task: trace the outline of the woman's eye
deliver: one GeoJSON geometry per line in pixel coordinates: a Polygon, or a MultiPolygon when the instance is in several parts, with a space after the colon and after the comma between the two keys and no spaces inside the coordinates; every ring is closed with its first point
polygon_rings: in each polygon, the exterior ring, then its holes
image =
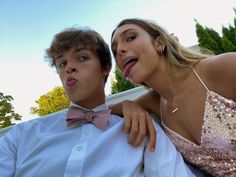
{"type": "Polygon", "coordinates": [[[137,37],[134,35],[130,36],[128,36],[127,39],[128,42],[133,40],[137,37]]]}
{"type": "Polygon", "coordinates": [[[117,53],[115,49],[113,50],[112,51],[112,52],[115,57],[117,53]]]}

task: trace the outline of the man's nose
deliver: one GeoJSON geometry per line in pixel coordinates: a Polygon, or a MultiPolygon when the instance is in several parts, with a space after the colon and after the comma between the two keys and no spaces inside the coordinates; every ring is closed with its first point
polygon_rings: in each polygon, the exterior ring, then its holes
{"type": "Polygon", "coordinates": [[[68,62],[66,67],[66,71],[69,75],[70,74],[77,71],[77,69],[75,63],[71,62],[68,62]]]}

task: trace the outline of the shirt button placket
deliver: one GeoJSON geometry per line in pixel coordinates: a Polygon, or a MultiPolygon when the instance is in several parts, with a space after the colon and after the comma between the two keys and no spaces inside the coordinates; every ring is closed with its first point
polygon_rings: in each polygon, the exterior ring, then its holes
{"type": "Polygon", "coordinates": [[[84,162],[86,155],[87,142],[83,142],[73,148],[68,160],[65,172],[64,177],[71,177],[75,175],[73,174],[78,174],[78,176],[81,176],[84,162]]]}
{"type": "Polygon", "coordinates": [[[92,138],[93,133],[93,129],[92,125],[87,125],[82,127],[81,136],[81,141],[86,141],[90,139],[91,138],[92,138]]]}

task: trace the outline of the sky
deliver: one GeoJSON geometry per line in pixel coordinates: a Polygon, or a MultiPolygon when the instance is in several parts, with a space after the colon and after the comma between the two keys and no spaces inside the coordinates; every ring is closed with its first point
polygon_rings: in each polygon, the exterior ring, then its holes
{"type": "MultiPolygon", "coordinates": [[[[49,47],[54,35],[69,27],[77,27],[84,26],[89,27],[99,32],[110,45],[110,37],[113,30],[120,21],[125,18],[140,18],[153,20],[163,27],[170,33],[174,33],[179,39],[182,44],[187,47],[197,44],[197,39],[195,31],[195,19],[203,26],[211,27],[221,34],[221,30],[222,26],[227,26],[232,23],[235,16],[233,9],[236,5],[236,0],[179,0],[175,1],[171,0],[95,0],[23,0],[0,0],[0,91],[6,95],[11,95],[14,99],[12,103],[14,110],[22,116],[22,122],[38,116],[30,114],[30,107],[35,106],[35,101],[42,95],[53,89],[56,86],[61,86],[61,83],[54,69],[49,66],[45,58],[45,50],[49,47]]],[[[106,94],[109,95],[111,88],[110,81],[113,77],[110,77],[106,86],[106,94]]]]}

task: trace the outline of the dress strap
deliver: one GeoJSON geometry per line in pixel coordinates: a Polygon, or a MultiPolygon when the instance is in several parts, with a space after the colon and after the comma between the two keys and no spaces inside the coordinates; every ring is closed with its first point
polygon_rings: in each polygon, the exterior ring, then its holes
{"type": "Polygon", "coordinates": [[[202,84],[205,88],[208,92],[209,91],[208,87],[207,87],[200,77],[192,66],[191,65],[191,69],[192,69],[194,73],[202,84]]]}
{"type": "Polygon", "coordinates": [[[162,123],[163,111],[163,101],[161,97],[160,100],[160,115],[161,121],[162,123]]]}

